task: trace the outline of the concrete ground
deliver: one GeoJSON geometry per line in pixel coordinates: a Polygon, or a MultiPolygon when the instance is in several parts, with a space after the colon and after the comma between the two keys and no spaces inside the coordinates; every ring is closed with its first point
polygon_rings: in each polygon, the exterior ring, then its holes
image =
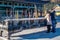
{"type": "Polygon", "coordinates": [[[53,32],[47,33],[46,32],[46,27],[35,28],[23,30],[23,31],[11,34],[10,40],[60,40],[60,23],[57,23],[56,28],[56,33],[51,33],[53,32]]]}
{"type": "Polygon", "coordinates": [[[0,37],[0,40],[8,40],[6,38],[0,37]]]}
{"type": "Polygon", "coordinates": [[[35,28],[31,29],[27,29],[17,33],[12,34],[11,36],[11,40],[60,40],[60,23],[57,23],[56,28],[56,33],[51,33],[53,32],[47,33],[46,32],[46,27],[35,28]]]}

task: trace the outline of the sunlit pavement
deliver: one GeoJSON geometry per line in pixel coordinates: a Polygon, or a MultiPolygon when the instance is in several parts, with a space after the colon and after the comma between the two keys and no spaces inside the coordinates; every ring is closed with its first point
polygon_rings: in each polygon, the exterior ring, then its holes
{"type": "Polygon", "coordinates": [[[2,37],[0,37],[0,40],[8,40],[6,38],[2,37]]]}
{"type": "Polygon", "coordinates": [[[47,33],[46,32],[46,27],[35,28],[31,29],[27,29],[17,33],[12,34],[10,38],[11,38],[11,40],[14,40],[12,39],[16,40],[60,40],[60,23],[57,23],[56,28],[56,33],[51,33],[53,32],[47,33]]]}

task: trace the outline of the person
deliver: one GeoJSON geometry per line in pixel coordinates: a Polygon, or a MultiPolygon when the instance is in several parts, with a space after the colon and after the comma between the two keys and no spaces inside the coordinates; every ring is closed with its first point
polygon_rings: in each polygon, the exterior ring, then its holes
{"type": "Polygon", "coordinates": [[[50,11],[51,18],[52,22],[52,28],[51,32],[55,33],[56,31],[56,24],[55,13],[55,8],[52,8],[50,11]]]}
{"type": "Polygon", "coordinates": [[[47,22],[47,32],[48,34],[51,30],[51,25],[52,25],[51,21],[51,17],[49,12],[48,11],[45,17],[45,18],[47,22]]]}

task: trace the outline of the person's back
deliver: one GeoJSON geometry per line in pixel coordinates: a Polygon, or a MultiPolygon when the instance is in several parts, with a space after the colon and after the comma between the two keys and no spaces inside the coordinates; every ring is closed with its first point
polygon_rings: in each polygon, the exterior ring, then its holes
{"type": "Polygon", "coordinates": [[[54,11],[50,13],[52,21],[53,20],[55,20],[55,11],[54,11]]]}
{"type": "Polygon", "coordinates": [[[53,8],[50,12],[52,24],[52,31],[50,31],[54,33],[56,30],[56,23],[55,14],[55,10],[53,8]]]}
{"type": "Polygon", "coordinates": [[[46,14],[45,19],[46,17],[47,23],[47,25],[51,25],[52,23],[51,22],[51,18],[50,14],[46,14]]]}
{"type": "Polygon", "coordinates": [[[47,13],[45,17],[47,21],[47,32],[48,34],[51,30],[51,27],[52,23],[51,22],[51,18],[50,13],[47,13]]]}

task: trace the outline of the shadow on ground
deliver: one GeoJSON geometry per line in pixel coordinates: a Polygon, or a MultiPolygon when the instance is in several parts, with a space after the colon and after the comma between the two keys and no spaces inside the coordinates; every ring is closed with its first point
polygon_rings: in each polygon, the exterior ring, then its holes
{"type": "MultiPolygon", "coordinates": [[[[59,36],[60,36],[60,28],[57,28],[56,31],[56,33],[51,33],[53,32],[47,33],[46,34],[46,30],[44,31],[42,31],[34,33],[23,35],[19,35],[21,38],[26,39],[34,39],[45,38],[53,38],[59,36]]],[[[38,30],[38,29],[37,28],[37,30],[38,30]]]]}

